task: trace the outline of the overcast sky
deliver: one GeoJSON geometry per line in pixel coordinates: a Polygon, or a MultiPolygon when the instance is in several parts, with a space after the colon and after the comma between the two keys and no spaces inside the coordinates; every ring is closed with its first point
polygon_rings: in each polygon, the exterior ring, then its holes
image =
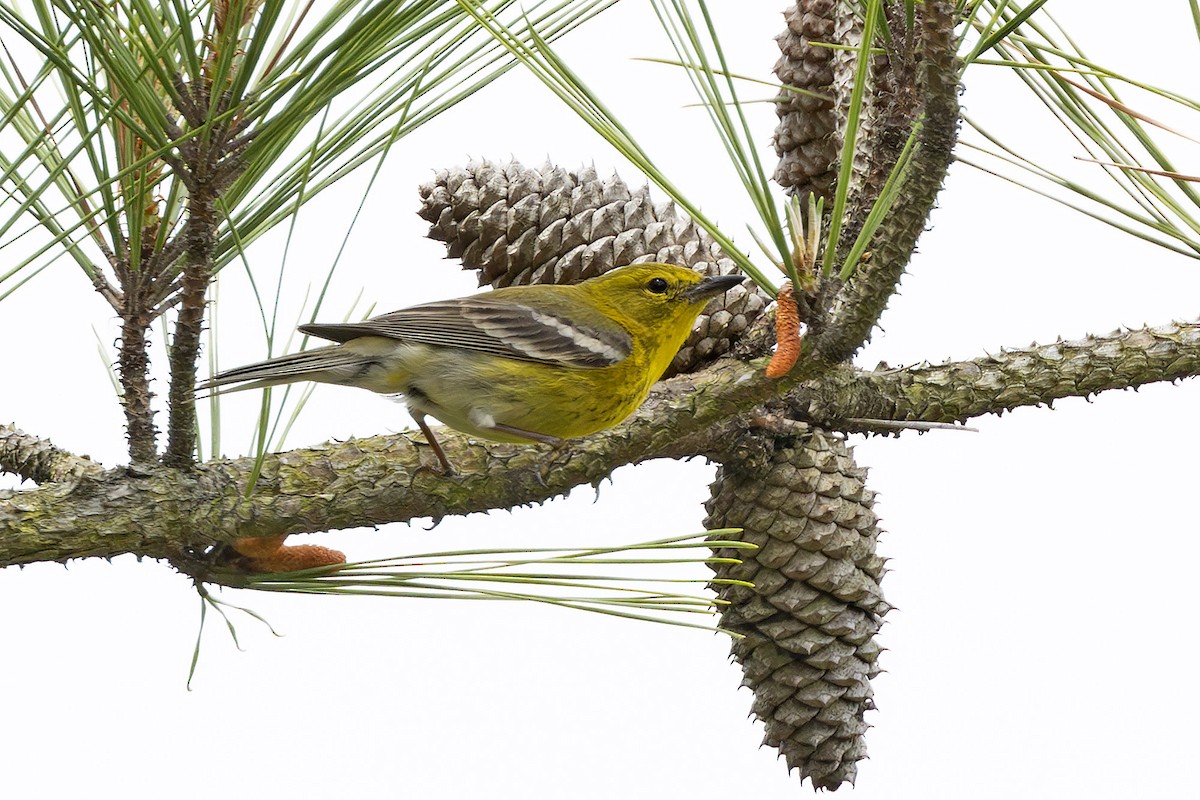
{"type": "MultiPolygon", "coordinates": [[[[238,617],[243,653],[211,615],[192,692],[184,687],[201,606],[189,582],[163,564],[123,559],[0,570],[0,684],[4,689],[0,794],[6,797],[117,795],[133,798],[268,797],[787,797],[803,791],[747,716],[752,699],[721,635],[543,607],[445,601],[312,598],[227,592],[224,596],[267,617],[284,638],[238,617]]],[[[979,431],[852,441],[877,493],[888,565],[884,666],[857,788],[840,792],[855,798],[1175,798],[1195,795],[1198,710],[1194,623],[1200,383],[1191,380],[976,420],[979,431]]],[[[967,359],[998,349],[1198,316],[1200,264],[1141,243],[964,166],[954,167],[911,269],[860,365],[967,359]]],[[[477,158],[595,167],[640,184],[637,174],[528,78],[517,71],[399,144],[383,171],[352,236],[327,307],[337,319],[359,293],[380,312],[475,289],[417,217],[417,187],[439,169],[477,158]]],[[[125,461],[121,416],[91,330],[111,349],[118,326],[77,269],[65,259],[1,305],[0,420],[112,465],[125,461]]],[[[712,467],[662,462],[618,470],[611,484],[536,508],[422,524],[308,537],[360,559],[440,549],[624,543],[699,531],[712,467]]],[[[669,173],[746,248],[749,215],[681,78],[668,67],[629,61],[668,53],[650,10],[632,1],[562,42],[562,52],[610,102],[669,173]]],[[[1161,1],[1139,5],[1140,16],[1160,20],[1150,46],[1082,0],[1051,1],[1087,53],[1115,68],[1196,96],[1194,31],[1186,4],[1161,1]]],[[[290,252],[285,319],[295,319],[308,281],[319,282],[340,244],[364,183],[351,180],[304,210],[290,252]]],[[[999,67],[969,70],[964,109],[1022,144],[1067,160],[1081,152],[1030,105],[999,67]]],[[[402,430],[411,424],[400,405],[353,389],[321,387],[288,440],[294,446],[402,430]]],[[[719,21],[736,72],[769,78],[783,3],[761,3],[765,10],[724,13],[719,21]]],[[[229,366],[266,355],[251,313],[235,303],[245,284],[232,269],[222,287],[221,362],[229,366]]],[[[249,393],[226,402],[224,454],[244,452],[258,399],[249,393]]],[[[280,238],[270,237],[251,250],[252,267],[271,282],[281,260],[280,238]]],[[[767,148],[775,118],[766,104],[756,107],[757,140],[767,148]]],[[[1200,155],[1173,142],[1182,172],[1200,173],[1200,155]]]]}

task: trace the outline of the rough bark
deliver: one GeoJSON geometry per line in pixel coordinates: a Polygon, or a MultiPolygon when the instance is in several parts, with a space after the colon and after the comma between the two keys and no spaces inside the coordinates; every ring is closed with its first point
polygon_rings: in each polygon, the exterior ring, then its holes
{"type": "Polygon", "coordinates": [[[85,474],[101,474],[104,470],[103,466],[85,456],[77,456],[61,449],[44,439],[24,433],[11,425],[0,425],[0,472],[8,472],[35,483],[51,483],[78,478],[85,474]]]}
{"type": "Polygon", "coordinates": [[[118,366],[118,373],[122,389],[121,402],[125,412],[127,437],[131,462],[135,464],[148,464],[157,461],[156,435],[157,431],[153,421],[155,415],[151,405],[153,394],[150,388],[149,331],[149,317],[139,309],[137,300],[131,298],[130,286],[126,286],[125,299],[132,309],[122,309],[122,322],[118,366]]]}
{"type": "Polygon", "coordinates": [[[211,277],[211,262],[217,223],[213,199],[208,192],[208,186],[200,189],[189,198],[188,208],[189,220],[187,227],[179,306],[170,353],[170,373],[168,442],[163,463],[175,468],[190,468],[194,462],[196,428],[195,389],[198,359],[205,307],[205,297],[211,277]]]}

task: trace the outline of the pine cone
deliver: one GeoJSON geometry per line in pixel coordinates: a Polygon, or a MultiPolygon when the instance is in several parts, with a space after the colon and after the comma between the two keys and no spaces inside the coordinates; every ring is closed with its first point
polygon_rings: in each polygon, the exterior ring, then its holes
{"type": "MultiPolygon", "coordinates": [[[[780,158],[774,177],[777,183],[803,198],[809,193],[831,200],[836,179],[840,140],[834,136],[837,125],[833,100],[785,91],[777,104],[776,112],[780,119],[774,137],[775,149],[780,158]]],[[[784,12],[787,29],[775,39],[782,53],[773,71],[782,83],[830,97],[834,95],[831,59],[834,51],[826,47],[815,47],[810,42],[830,43],[834,27],[835,0],[802,0],[784,12]]]]}
{"type": "MultiPolygon", "coordinates": [[[[572,172],[549,164],[537,171],[512,162],[502,166],[485,161],[437,172],[434,180],[420,187],[422,202],[421,217],[431,222],[430,238],[447,243],[448,256],[461,258],[465,268],[479,270],[479,282],[497,287],[518,284],[575,283],[629,263],[656,261],[687,266],[707,275],[735,273],[734,263],[721,255],[719,247],[672,203],[653,205],[647,185],[632,191],[616,176],[601,181],[592,167],[572,172]]],[[[695,328],[667,374],[689,371],[729,350],[732,343],[764,310],[770,299],[753,285],[742,285],[715,299],[698,319],[695,328]]]]}
{"type": "Polygon", "coordinates": [[[802,441],[785,447],[777,441],[766,465],[726,461],[711,488],[707,528],[741,527],[741,539],[758,545],[758,551],[718,550],[717,555],[742,559],[742,564],[714,566],[717,577],[754,582],[754,589],[714,583],[719,596],[731,603],[723,613],[721,625],[745,637],[735,641],[731,651],[744,670],[744,684],[754,691],[753,713],[766,724],[764,743],[777,747],[791,768],[798,768],[818,788],[833,789],[856,778],[857,762],[866,756],[864,713],[874,707],[869,680],[877,674],[880,648],[874,638],[888,609],[879,586],[885,560],[876,554],[877,519],[872,509],[873,493],[864,486],[865,471],[856,466],[844,441],[815,430],[802,441]]]}
{"type": "MultiPolygon", "coordinates": [[[[776,108],[780,119],[775,136],[776,150],[780,157],[775,180],[803,198],[809,191],[831,200],[836,181],[838,161],[845,133],[862,29],[862,18],[847,4],[829,0],[800,0],[784,14],[788,28],[776,39],[782,54],[774,69],[781,82],[823,94],[829,101],[786,92],[776,108]],[[810,42],[837,44],[840,48],[814,47],[810,42]]],[[[868,73],[853,159],[849,191],[860,198],[859,207],[868,208],[877,197],[907,136],[908,128],[918,111],[911,94],[899,88],[913,86],[915,63],[912,54],[893,48],[890,55],[873,55],[868,73]]],[[[893,36],[899,36],[902,10],[889,5],[884,13],[893,20],[893,36]]],[[[922,10],[918,4],[915,24],[920,27],[922,10]]]]}

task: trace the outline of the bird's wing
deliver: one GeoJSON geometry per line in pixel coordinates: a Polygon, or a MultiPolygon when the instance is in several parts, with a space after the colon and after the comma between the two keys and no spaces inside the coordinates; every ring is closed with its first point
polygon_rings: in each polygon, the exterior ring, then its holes
{"type": "Polygon", "coordinates": [[[542,296],[525,292],[519,301],[501,290],[480,295],[426,304],[379,316],[359,323],[301,325],[299,331],[341,343],[363,336],[379,336],[410,342],[475,350],[524,361],[582,367],[601,367],[615,364],[629,355],[633,344],[630,335],[622,326],[600,313],[561,295],[542,296]]]}

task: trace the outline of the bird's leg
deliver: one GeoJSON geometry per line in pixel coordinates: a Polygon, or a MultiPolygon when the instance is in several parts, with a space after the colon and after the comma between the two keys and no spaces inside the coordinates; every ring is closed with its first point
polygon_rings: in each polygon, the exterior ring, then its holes
{"type": "Polygon", "coordinates": [[[561,438],[538,433],[493,422],[487,428],[511,436],[522,437],[530,441],[550,445],[552,449],[548,470],[545,462],[540,463],[536,476],[540,484],[545,488],[549,488],[547,481],[548,472],[554,468],[554,457],[563,451],[566,440],[561,438]]]}
{"type": "Polygon", "coordinates": [[[556,445],[561,444],[564,440],[560,438],[529,431],[498,423],[493,423],[490,427],[492,430],[514,436],[522,437],[537,442],[545,444],[556,445]]]}
{"type": "Polygon", "coordinates": [[[410,413],[426,438],[427,442],[438,459],[446,476],[453,476],[458,474],[450,463],[435,435],[425,421],[425,415],[421,412],[410,409],[410,413]]]}
{"type": "MultiPolygon", "coordinates": [[[[529,431],[502,424],[494,423],[489,428],[509,435],[518,436],[526,438],[533,442],[537,442],[550,445],[554,454],[560,452],[566,440],[556,437],[529,431]]],[[[543,472],[544,463],[539,468],[536,474],[539,482],[544,488],[550,488],[543,472]]]]}
{"type": "MultiPolygon", "coordinates": [[[[449,461],[436,437],[425,420],[425,414],[410,408],[410,412],[442,466],[445,475],[450,476],[458,474],[449,461]]],[[[506,435],[519,437],[535,442],[557,446],[563,443],[563,439],[493,422],[487,428],[506,435]]]]}
{"type": "Polygon", "coordinates": [[[547,457],[539,463],[539,480],[544,486],[548,486],[548,481],[557,469],[569,463],[571,453],[568,440],[559,439],[553,443],[547,457]]]}

